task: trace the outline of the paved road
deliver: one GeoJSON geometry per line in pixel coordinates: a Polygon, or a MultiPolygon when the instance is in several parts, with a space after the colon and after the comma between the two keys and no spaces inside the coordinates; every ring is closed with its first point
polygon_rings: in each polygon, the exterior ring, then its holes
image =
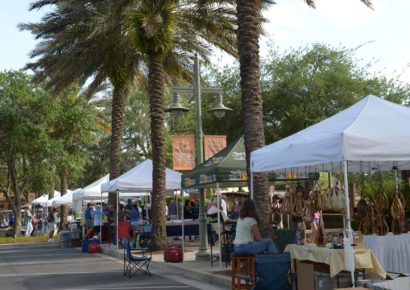
{"type": "Polygon", "coordinates": [[[204,288],[199,288],[190,286],[182,280],[175,280],[153,274],[151,277],[144,275],[137,274],[132,278],[124,277],[122,271],[123,264],[118,259],[99,254],[93,254],[83,253],[77,248],[61,249],[57,248],[57,243],[38,243],[34,244],[6,245],[0,245],[0,289],[21,290],[31,289],[40,290],[54,289],[63,290],[73,289],[74,290],[98,290],[157,289],[179,289],[183,290],[187,289],[191,290],[204,288]]]}

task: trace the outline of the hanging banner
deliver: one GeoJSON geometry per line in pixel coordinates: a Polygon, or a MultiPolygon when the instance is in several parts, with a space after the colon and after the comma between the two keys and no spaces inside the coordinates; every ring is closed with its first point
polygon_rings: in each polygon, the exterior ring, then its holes
{"type": "Polygon", "coordinates": [[[175,135],[172,142],[173,148],[173,170],[190,170],[195,168],[195,140],[193,135],[175,135]]]}
{"type": "Polygon", "coordinates": [[[227,144],[225,135],[205,135],[204,138],[204,149],[205,159],[203,160],[207,160],[213,156],[226,147],[227,144]]]}

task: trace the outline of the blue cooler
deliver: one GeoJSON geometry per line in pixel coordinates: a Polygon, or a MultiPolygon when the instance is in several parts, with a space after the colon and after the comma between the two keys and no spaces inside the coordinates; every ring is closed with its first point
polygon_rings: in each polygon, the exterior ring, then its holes
{"type": "Polygon", "coordinates": [[[89,240],[81,240],[81,248],[82,252],[87,253],[88,253],[88,245],[91,244],[100,244],[100,241],[97,239],[91,239],[89,240]]]}
{"type": "Polygon", "coordinates": [[[282,254],[261,254],[255,255],[255,260],[256,272],[258,280],[255,290],[291,290],[291,285],[289,280],[290,264],[291,260],[290,253],[284,253],[282,254]]]}

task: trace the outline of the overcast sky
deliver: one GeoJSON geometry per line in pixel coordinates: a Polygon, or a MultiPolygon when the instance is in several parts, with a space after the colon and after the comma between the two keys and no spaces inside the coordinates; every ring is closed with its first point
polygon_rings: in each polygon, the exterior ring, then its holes
{"type": "MultiPolygon", "coordinates": [[[[394,76],[401,75],[401,80],[410,83],[410,36],[405,27],[409,27],[410,5],[410,0],[373,0],[374,10],[369,9],[358,0],[316,0],[316,9],[311,9],[301,0],[276,0],[277,4],[273,6],[264,14],[270,21],[264,26],[269,39],[273,39],[276,46],[283,50],[300,47],[315,42],[322,42],[336,47],[340,45],[349,48],[353,48],[363,45],[357,52],[357,56],[363,59],[363,64],[367,62],[375,62],[375,69],[388,76],[394,76]]],[[[28,54],[34,47],[36,42],[28,32],[20,32],[17,27],[18,23],[38,21],[44,13],[44,10],[28,12],[29,0],[3,1],[0,5],[0,36],[2,40],[0,47],[0,70],[22,68],[29,59],[28,54]]],[[[266,54],[266,37],[261,42],[261,54],[266,54]]],[[[229,62],[225,57],[223,63],[229,62]]]]}

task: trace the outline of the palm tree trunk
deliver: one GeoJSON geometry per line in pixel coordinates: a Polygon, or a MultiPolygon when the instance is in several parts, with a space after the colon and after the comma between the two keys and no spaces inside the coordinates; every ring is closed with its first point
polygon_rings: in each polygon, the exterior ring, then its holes
{"type": "MultiPolygon", "coordinates": [[[[127,82],[120,82],[113,82],[114,87],[112,105],[112,133],[111,137],[110,160],[110,180],[117,178],[120,174],[121,159],[120,161],[121,153],[122,142],[124,123],[124,112],[129,89],[127,82]]],[[[110,193],[109,195],[108,204],[116,206],[116,193],[110,193]]]]}
{"type": "MultiPolygon", "coordinates": [[[[67,168],[63,167],[62,167],[60,175],[61,187],[61,196],[65,195],[68,191],[68,173],[67,168]]],[[[66,205],[61,205],[60,208],[61,215],[60,226],[60,230],[63,230],[67,225],[67,220],[68,210],[66,205]]]]}
{"type": "Polygon", "coordinates": [[[164,91],[164,70],[161,53],[149,53],[149,74],[148,78],[149,86],[150,109],[151,125],[151,132],[152,152],[153,166],[152,179],[153,181],[151,209],[152,221],[152,244],[154,249],[164,249],[166,245],[165,197],[165,162],[166,158],[165,153],[164,111],[165,106],[164,91]]]}
{"type": "MultiPolygon", "coordinates": [[[[265,142],[263,122],[263,103],[260,88],[259,55],[260,9],[260,1],[237,0],[237,15],[238,27],[237,32],[238,46],[238,50],[240,61],[240,69],[242,101],[242,111],[244,122],[244,138],[246,154],[247,171],[249,177],[250,159],[250,153],[255,150],[264,146],[265,142]]],[[[268,182],[266,174],[254,174],[254,199],[261,215],[261,232],[263,236],[271,236],[272,232],[269,224],[270,208],[268,182]]]]}

